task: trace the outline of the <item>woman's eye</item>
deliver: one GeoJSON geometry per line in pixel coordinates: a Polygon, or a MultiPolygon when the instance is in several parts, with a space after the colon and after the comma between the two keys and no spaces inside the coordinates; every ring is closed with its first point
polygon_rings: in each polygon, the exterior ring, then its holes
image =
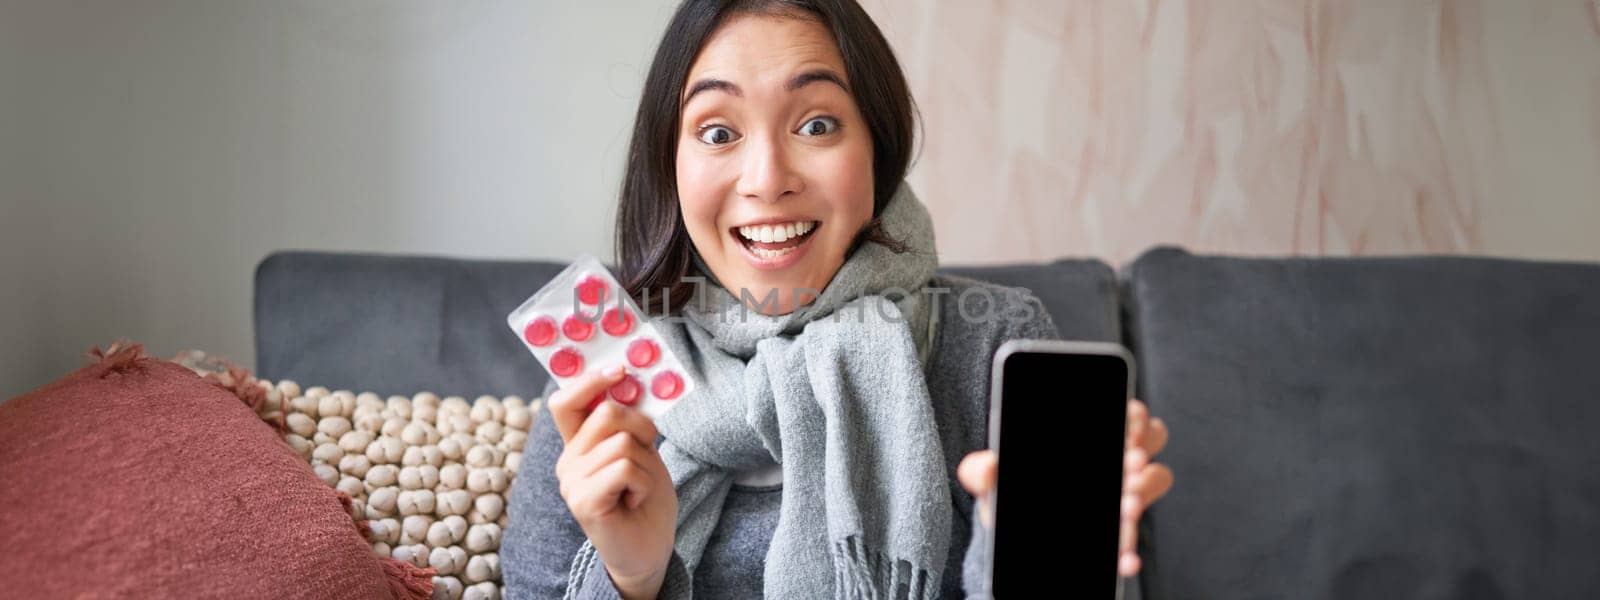
{"type": "Polygon", "coordinates": [[[800,129],[799,134],[807,136],[816,136],[831,133],[837,130],[839,126],[837,120],[830,117],[817,117],[806,122],[800,129]]]}
{"type": "Polygon", "coordinates": [[[722,145],[736,140],[737,136],[731,129],[721,126],[710,126],[701,129],[699,133],[699,140],[705,143],[715,145],[722,145]]]}

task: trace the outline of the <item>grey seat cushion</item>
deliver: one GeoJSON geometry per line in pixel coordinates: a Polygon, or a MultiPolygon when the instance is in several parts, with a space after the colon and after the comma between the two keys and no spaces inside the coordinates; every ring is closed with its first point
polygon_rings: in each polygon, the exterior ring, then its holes
{"type": "Polygon", "coordinates": [[[1165,247],[1144,254],[1126,272],[1128,327],[1140,366],[1141,396],[1169,423],[1173,438],[1162,458],[1174,469],[1177,485],[1144,522],[1146,557],[1143,586],[1147,598],[1600,598],[1600,359],[1600,266],[1473,258],[1263,259],[1204,257],[1165,247]]]}
{"type": "MultiPolygon", "coordinates": [[[[268,379],[292,379],[304,384],[389,394],[409,394],[424,390],[469,397],[480,394],[536,396],[548,376],[505,325],[504,316],[566,266],[560,262],[494,261],[422,257],[281,251],[264,259],[256,268],[254,305],[258,375],[268,379]]],[[[1047,264],[949,269],[951,273],[1032,289],[1045,303],[1063,334],[1089,339],[1116,339],[1118,331],[1114,271],[1096,260],[1064,260],[1047,264]]]]}

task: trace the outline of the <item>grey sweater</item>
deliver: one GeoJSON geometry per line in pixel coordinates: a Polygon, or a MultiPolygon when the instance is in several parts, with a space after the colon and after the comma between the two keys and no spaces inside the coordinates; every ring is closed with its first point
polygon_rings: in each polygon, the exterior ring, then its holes
{"type": "MultiPolygon", "coordinates": [[[[954,510],[941,596],[987,598],[987,529],[977,520],[976,503],[955,478],[957,466],[968,453],[987,447],[991,360],[1000,343],[1015,338],[1056,339],[1058,333],[1043,304],[1028,292],[955,276],[939,275],[931,285],[951,290],[940,298],[941,314],[927,380],[938,426],[954,510]],[[982,292],[995,302],[987,320],[982,292]],[[969,289],[964,315],[957,303],[969,289]]],[[[529,432],[519,473],[511,491],[508,526],[500,550],[505,594],[510,599],[561,598],[567,586],[572,559],[586,537],[559,494],[554,466],[564,446],[548,415],[541,410],[529,432]]],[[[761,598],[765,555],[780,512],[781,485],[755,486],[735,483],[728,496],[719,521],[691,580],[679,556],[673,555],[660,598],[674,600],[693,598],[761,598]]],[[[580,597],[595,600],[621,598],[598,560],[580,597]]]]}

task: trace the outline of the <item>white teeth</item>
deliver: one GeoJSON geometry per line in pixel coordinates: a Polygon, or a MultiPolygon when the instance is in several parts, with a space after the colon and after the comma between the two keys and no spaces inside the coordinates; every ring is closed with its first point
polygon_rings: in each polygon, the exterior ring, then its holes
{"type": "Polygon", "coordinates": [[[758,248],[750,248],[758,257],[765,259],[772,259],[783,256],[795,250],[797,247],[789,247],[778,250],[769,250],[758,248]]]}
{"type": "Polygon", "coordinates": [[[740,236],[752,241],[768,243],[780,243],[807,233],[815,228],[815,222],[806,221],[789,223],[778,225],[742,226],[737,229],[740,236]]]}

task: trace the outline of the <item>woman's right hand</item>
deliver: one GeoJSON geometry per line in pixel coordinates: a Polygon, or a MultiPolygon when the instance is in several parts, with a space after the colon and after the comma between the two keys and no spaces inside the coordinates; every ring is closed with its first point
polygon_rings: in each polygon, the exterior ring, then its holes
{"type": "Polygon", "coordinates": [[[594,370],[550,395],[546,404],[565,445],[555,467],[561,496],[605,564],[610,577],[624,598],[654,598],[661,588],[673,550],[678,502],[671,477],[656,448],[658,433],[652,421],[637,410],[614,401],[602,401],[591,410],[591,401],[621,379],[621,366],[594,370]]]}

